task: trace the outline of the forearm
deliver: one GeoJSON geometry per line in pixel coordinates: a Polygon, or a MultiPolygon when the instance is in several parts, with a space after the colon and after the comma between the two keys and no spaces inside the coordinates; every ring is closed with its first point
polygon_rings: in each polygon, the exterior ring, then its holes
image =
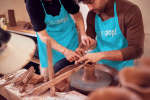
{"type": "Polygon", "coordinates": [[[85,30],[84,22],[82,14],[79,12],[75,14],[73,14],[73,17],[75,21],[77,28],[79,32],[80,36],[85,35],[86,35],[85,30]]]}
{"type": "Polygon", "coordinates": [[[141,57],[143,53],[143,48],[141,47],[142,48],[138,47],[136,48],[134,47],[129,47],[119,50],[110,51],[102,52],[97,53],[97,57],[100,57],[98,58],[108,60],[117,61],[123,61],[127,60],[134,59],[141,57]]]}
{"type": "Polygon", "coordinates": [[[121,51],[122,50],[113,50],[115,51],[111,51],[101,52],[97,53],[97,57],[101,58],[99,59],[101,60],[105,59],[106,60],[119,61],[123,61],[123,55],[121,51]]]}
{"type": "MultiPolygon", "coordinates": [[[[57,43],[56,41],[47,34],[46,30],[41,30],[43,31],[38,32],[38,34],[41,38],[43,36],[48,37],[44,39],[49,39],[50,39],[52,48],[59,52],[61,52],[63,55],[64,53],[66,49],[66,48],[57,43]]],[[[47,40],[45,40],[45,41],[46,41],[47,40]]]]}

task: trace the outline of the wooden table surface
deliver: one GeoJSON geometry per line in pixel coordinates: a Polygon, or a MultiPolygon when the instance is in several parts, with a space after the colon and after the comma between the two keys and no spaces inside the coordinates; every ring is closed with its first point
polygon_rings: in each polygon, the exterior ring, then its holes
{"type": "MultiPolygon", "coordinates": [[[[9,84],[11,85],[8,85],[4,87],[0,88],[0,95],[4,96],[7,100],[86,100],[87,97],[84,95],[76,91],[64,92],[56,92],[56,95],[58,96],[54,97],[50,97],[49,92],[48,90],[46,93],[45,93],[39,96],[33,96],[21,97],[22,93],[19,93],[19,91],[15,86],[14,88],[13,84],[9,84]]],[[[1,84],[6,81],[4,79],[0,79],[0,84],[1,84]]],[[[20,73],[26,70],[24,69],[20,70],[16,73],[20,73]]]]}
{"type": "Polygon", "coordinates": [[[20,34],[32,36],[35,36],[36,38],[36,32],[32,29],[28,30],[24,29],[24,26],[26,22],[17,22],[17,26],[9,27],[8,25],[7,30],[13,32],[20,34]]]}

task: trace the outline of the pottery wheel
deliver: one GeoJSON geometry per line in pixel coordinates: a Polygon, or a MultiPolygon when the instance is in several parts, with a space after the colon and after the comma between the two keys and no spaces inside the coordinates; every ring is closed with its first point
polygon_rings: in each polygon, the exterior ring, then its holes
{"type": "Polygon", "coordinates": [[[95,69],[95,75],[97,79],[95,82],[89,82],[82,80],[83,72],[85,70],[81,69],[79,71],[71,75],[73,76],[70,77],[71,83],[71,87],[81,90],[85,91],[90,92],[98,88],[106,87],[110,85],[112,81],[113,80],[111,75],[108,73],[95,69]]]}

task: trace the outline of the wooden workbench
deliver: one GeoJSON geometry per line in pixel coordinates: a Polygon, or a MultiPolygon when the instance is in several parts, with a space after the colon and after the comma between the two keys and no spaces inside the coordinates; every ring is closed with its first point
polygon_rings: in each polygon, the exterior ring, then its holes
{"type": "MultiPolygon", "coordinates": [[[[56,92],[56,95],[58,96],[54,97],[50,97],[49,91],[48,91],[45,93],[39,96],[33,96],[21,97],[22,94],[18,92],[20,91],[12,85],[14,84],[9,84],[11,85],[8,85],[4,87],[0,88],[0,95],[4,96],[7,100],[85,100],[86,98],[86,96],[75,91],[66,92],[62,93],[63,92],[59,93],[61,92],[56,92]]],[[[0,84],[1,84],[6,81],[4,79],[0,79],[0,84]]],[[[26,71],[24,70],[26,69],[22,69],[22,70],[19,71],[21,72],[26,71]]]]}
{"type": "Polygon", "coordinates": [[[17,22],[17,26],[10,27],[10,26],[7,27],[7,31],[13,32],[16,33],[23,35],[32,36],[36,37],[36,32],[32,29],[28,30],[24,29],[24,27],[22,26],[24,26],[26,22],[17,22]]]}

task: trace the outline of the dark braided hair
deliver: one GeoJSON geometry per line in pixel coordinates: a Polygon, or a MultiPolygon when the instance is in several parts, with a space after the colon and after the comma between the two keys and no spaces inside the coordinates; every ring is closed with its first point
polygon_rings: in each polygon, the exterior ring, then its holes
{"type": "Polygon", "coordinates": [[[10,40],[11,36],[12,35],[8,32],[0,28],[0,46],[1,48],[2,44],[6,43],[10,40]]]}

